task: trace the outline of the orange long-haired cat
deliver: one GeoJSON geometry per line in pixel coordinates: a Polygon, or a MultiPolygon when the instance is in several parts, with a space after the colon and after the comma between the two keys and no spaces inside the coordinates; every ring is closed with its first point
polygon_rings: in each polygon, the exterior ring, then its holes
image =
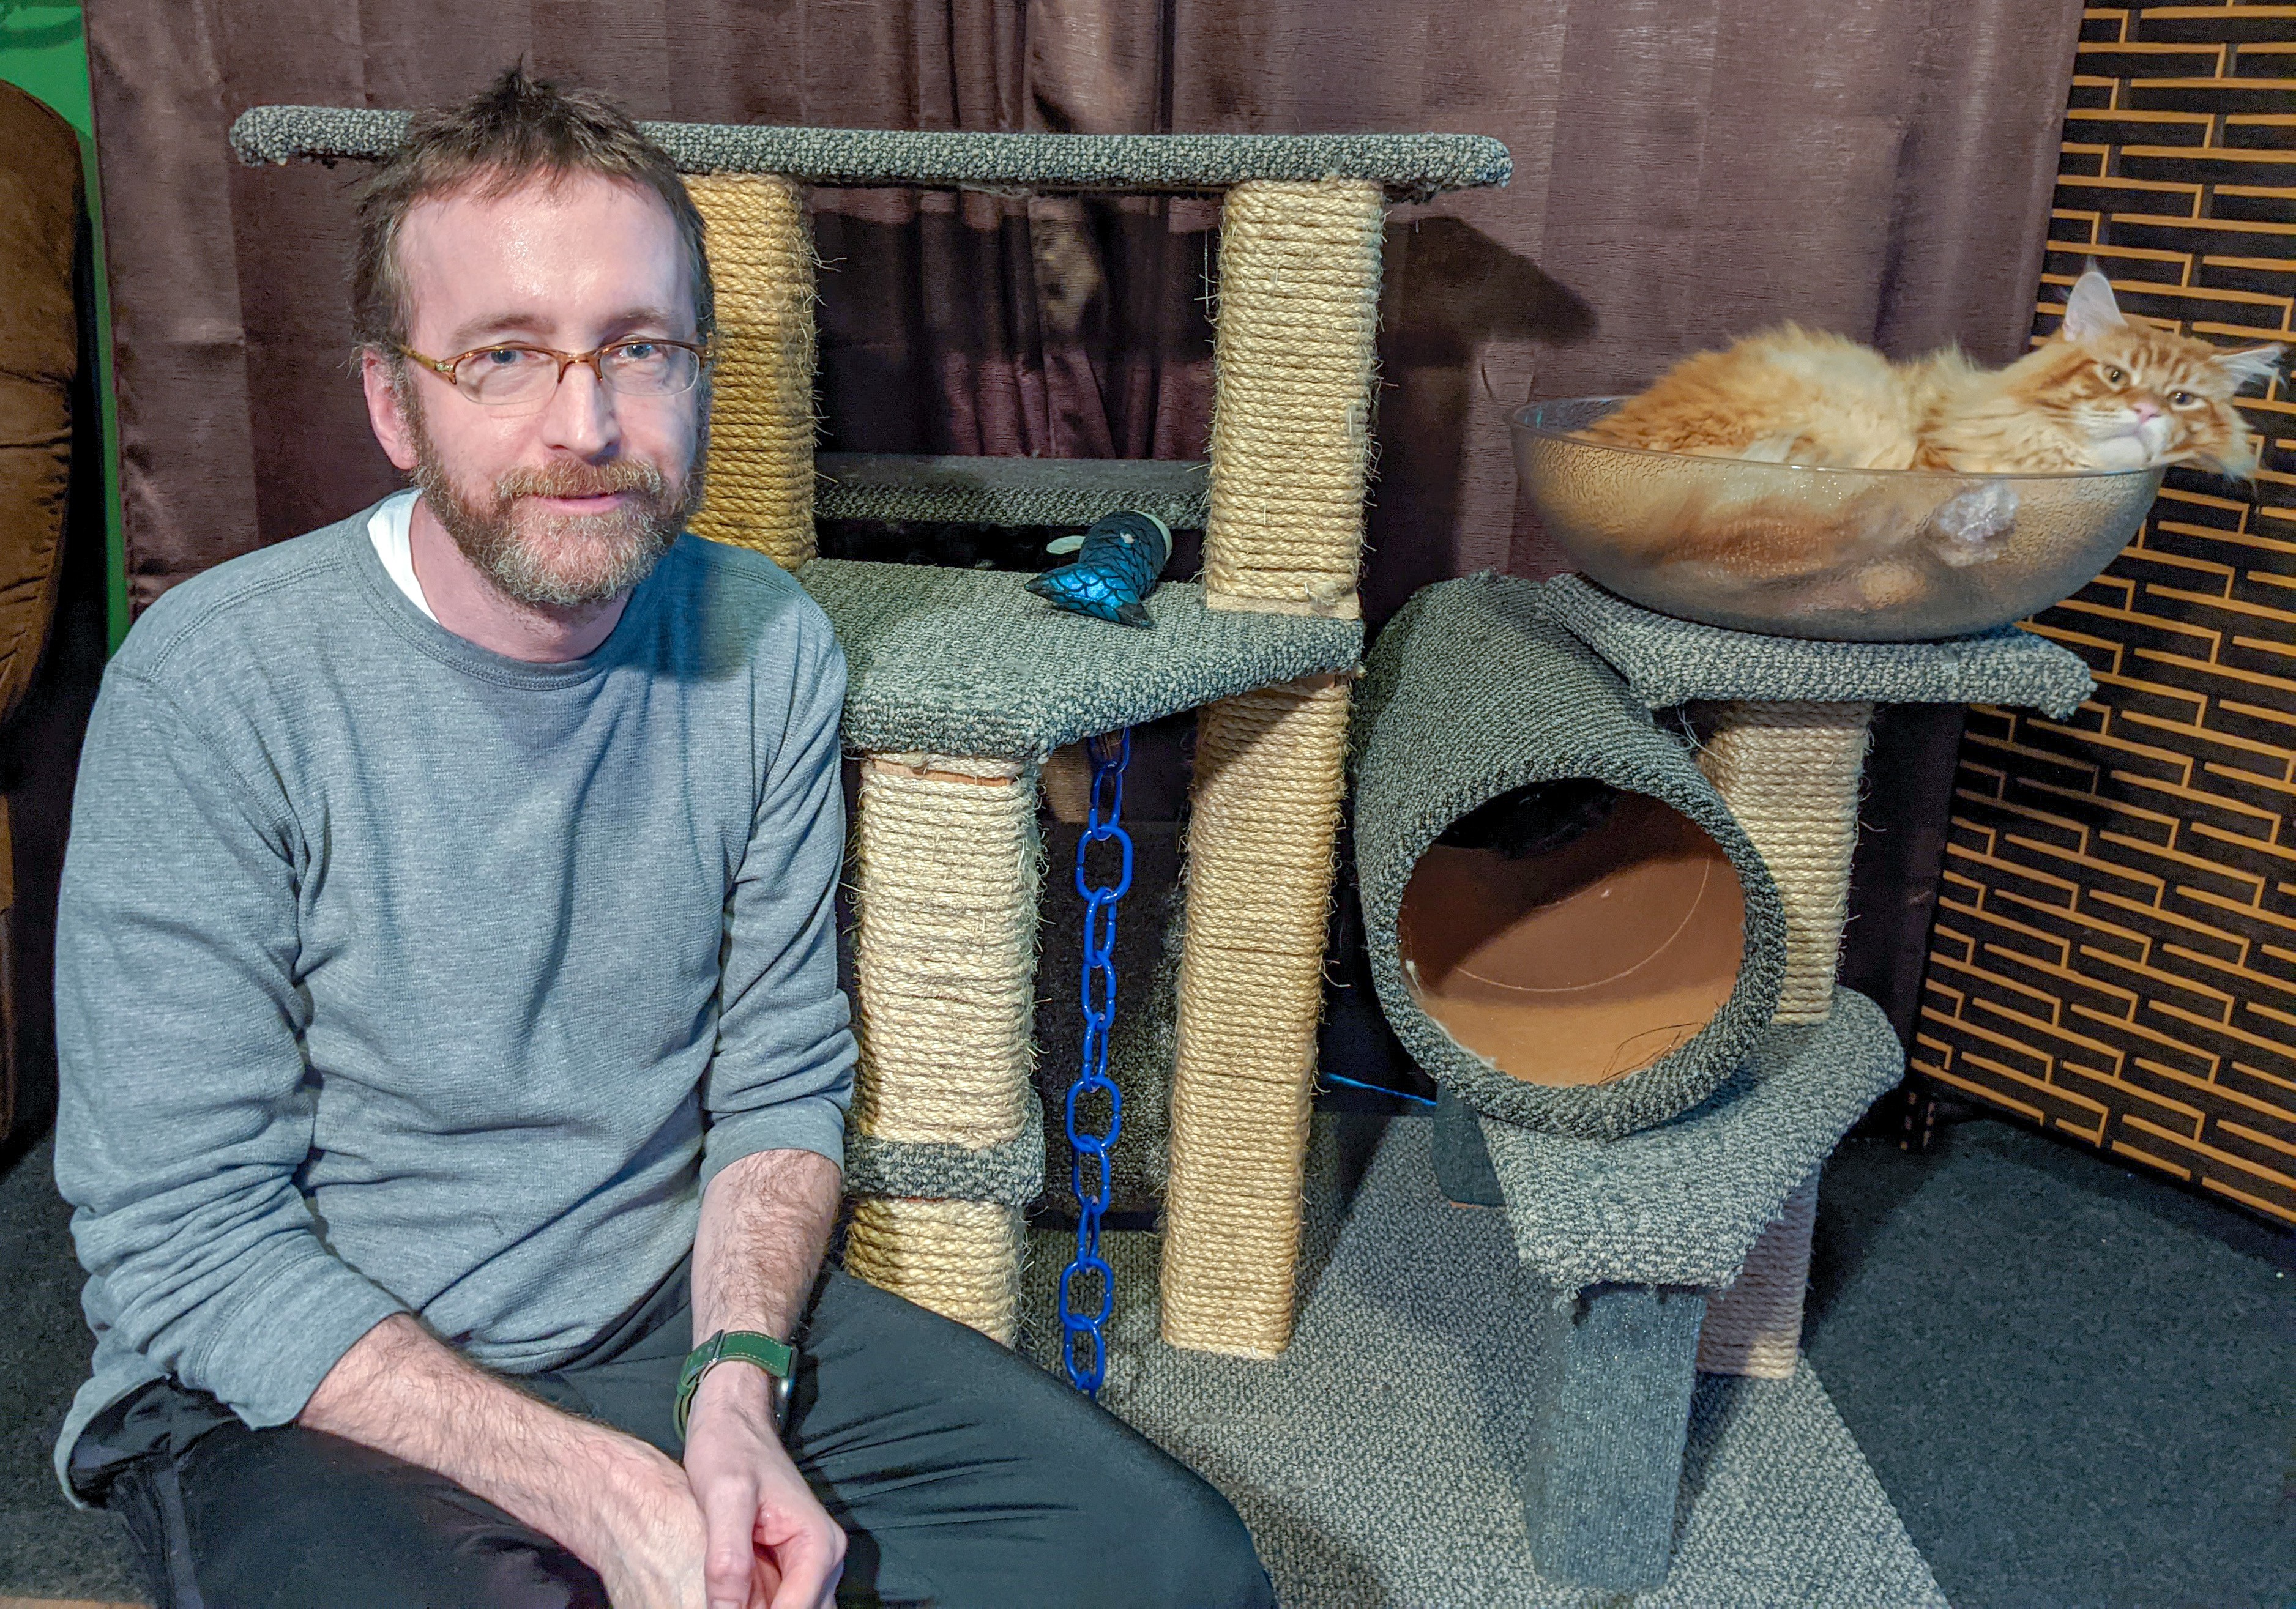
{"type": "Polygon", "coordinates": [[[1786,324],[1677,363],[1651,387],[1581,433],[1614,445],[1775,462],[1838,468],[1948,470],[1971,473],[2041,473],[2193,463],[2245,478],[2258,467],[2257,439],[2230,401],[2240,389],[2276,372],[2280,345],[2226,351],[2200,339],[2125,320],[2104,275],[2092,264],[2070,290],[2059,333],[2005,369],[1986,371],[1952,347],[1902,363],[1844,338],[1786,324]]]}
{"type": "MultiPolygon", "coordinates": [[[[2232,350],[2124,319],[2104,275],[2093,263],[2070,289],[2059,333],[2002,370],[1984,370],[1952,347],[1903,363],[1843,338],[1786,324],[1677,363],[1646,390],[1576,434],[1612,445],[1746,461],[1843,469],[1948,470],[1970,475],[2130,470],[2187,462],[2244,478],[2258,468],[2258,441],[2230,400],[2239,390],[2276,372],[2281,346],[2232,350]]],[[[1891,477],[1816,494],[1744,494],[1726,482],[1686,482],[1674,500],[1653,502],[1632,539],[1643,564],[1694,564],[1715,587],[1841,581],[1841,597],[1859,607],[1883,607],[1917,596],[1936,575],[1985,564],[2007,551],[2018,501],[2010,485],[1891,477]]]]}

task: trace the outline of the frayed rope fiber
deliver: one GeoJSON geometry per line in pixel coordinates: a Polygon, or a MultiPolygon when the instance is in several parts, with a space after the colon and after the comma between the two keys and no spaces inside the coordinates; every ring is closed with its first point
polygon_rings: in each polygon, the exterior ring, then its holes
{"type": "Polygon", "coordinates": [[[1696,1366],[1701,1372],[1776,1379],[1792,1378],[1799,1353],[1819,1182],[1815,1173],[1785,1201],[1778,1218],[1761,1234],[1733,1285],[1709,1296],[1699,1340],[1696,1366]]]}
{"type": "Polygon", "coordinates": [[[1210,606],[1353,617],[1363,529],[1383,216],[1382,192],[1369,182],[1336,180],[1315,184],[1239,184],[1225,201],[1219,265],[1210,508],[1204,545],[1204,578],[1210,606]]]}
{"type": "MultiPolygon", "coordinates": [[[[865,758],[854,833],[857,1030],[860,1057],[850,1121],[865,1152],[882,1143],[940,1148],[987,1162],[1033,1131],[1037,1116],[1031,1078],[1035,942],[1040,863],[1033,764],[906,753],[865,758]]],[[[1021,1213],[1008,1203],[865,1195],[856,1204],[844,1260],[849,1272],[1010,1344],[1016,1336],[1021,1213]]]]}
{"type": "Polygon", "coordinates": [[[1784,907],[1786,934],[1785,973],[1774,1020],[1780,1023],[1823,1022],[1831,1010],[1857,833],[1858,794],[1874,706],[1868,702],[1735,701],[1714,706],[1711,733],[1699,756],[1700,767],[1715,784],[1770,870],[1784,907]]]}
{"type": "Polygon", "coordinates": [[[1350,697],[1347,680],[1316,678],[1225,699],[1200,717],[1187,873],[1186,928],[1180,976],[1161,1286],[1164,1338],[1173,1344],[1246,1356],[1274,1357],[1289,1343],[1300,1226],[1301,1175],[1322,998],[1322,969],[1350,697]]]}
{"type": "Polygon", "coordinates": [[[1036,829],[1034,767],[917,755],[914,765],[873,755],[864,763],[855,829],[857,1029],[861,1050],[851,1117],[860,1132],[891,1140],[955,1145],[976,1150],[1013,1140],[1023,1132],[1031,1102],[1033,978],[1041,854],[1036,829]]]}
{"type": "Polygon", "coordinates": [[[1020,1209],[994,1203],[865,1197],[857,1203],[848,1230],[843,1263],[849,1274],[975,1329],[1008,1347],[1016,1342],[1024,1219],[1020,1209]]]}
{"type": "Polygon", "coordinates": [[[703,503],[691,523],[696,535],[763,551],[791,571],[815,557],[815,264],[801,188],[786,179],[766,176],[694,176],[687,185],[705,221],[717,290],[718,331],[710,406],[710,439],[703,503]]]}

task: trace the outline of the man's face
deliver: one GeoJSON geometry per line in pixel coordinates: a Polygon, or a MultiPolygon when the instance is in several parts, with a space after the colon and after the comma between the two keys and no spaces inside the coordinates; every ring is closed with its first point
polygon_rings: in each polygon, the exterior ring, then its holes
{"type": "MultiPolygon", "coordinates": [[[[408,363],[389,389],[396,408],[373,410],[386,452],[422,489],[429,507],[472,562],[504,594],[527,604],[576,608],[612,599],[642,580],[676,536],[698,500],[704,387],[671,396],[627,396],[603,388],[588,365],[570,366],[555,392],[540,409],[483,407],[438,375],[408,363]]],[[[411,311],[409,346],[426,355],[448,360],[473,348],[511,341],[576,353],[644,337],[695,339],[690,267],[669,209],[651,191],[588,174],[528,184],[498,198],[465,192],[417,204],[403,223],[397,250],[411,311]]]]}

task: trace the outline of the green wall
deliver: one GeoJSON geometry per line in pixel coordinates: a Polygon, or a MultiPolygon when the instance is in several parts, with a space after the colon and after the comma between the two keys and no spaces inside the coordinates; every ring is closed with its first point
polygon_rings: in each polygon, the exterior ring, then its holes
{"type": "Polygon", "coordinates": [[[127,617],[119,470],[119,436],[114,396],[111,316],[87,59],[79,4],[32,4],[0,0],[0,80],[20,86],[62,115],[80,135],[89,211],[94,221],[97,327],[100,369],[97,388],[102,412],[110,640],[115,648],[126,633],[127,617]]]}

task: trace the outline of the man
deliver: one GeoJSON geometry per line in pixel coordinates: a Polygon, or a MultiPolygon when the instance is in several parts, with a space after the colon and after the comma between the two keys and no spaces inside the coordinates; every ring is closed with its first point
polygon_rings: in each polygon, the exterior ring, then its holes
{"type": "Polygon", "coordinates": [[[55,1167],[74,1216],[97,1356],[57,1447],[67,1488],[126,1516],[162,1605],[819,1605],[843,1596],[957,1605],[1266,1604],[1269,1589],[1234,1513],[1205,1483],[1043,1372],[969,1331],[819,1265],[836,1207],[854,1049],[835,976],[832,895],[842,854],[837,741],[844,666],[824,617],[771,562],[680,534],[698,495],[712,300],[699,218],[668,159],[614,110],[510,73],[463,109],[423,118],[364,197],[353,295],[365,396],[377,439],[420,491],[186,582],[151,608],[109,669],[83,761],[63,894],[57,974],[63,1088],[55,1167]]]}

